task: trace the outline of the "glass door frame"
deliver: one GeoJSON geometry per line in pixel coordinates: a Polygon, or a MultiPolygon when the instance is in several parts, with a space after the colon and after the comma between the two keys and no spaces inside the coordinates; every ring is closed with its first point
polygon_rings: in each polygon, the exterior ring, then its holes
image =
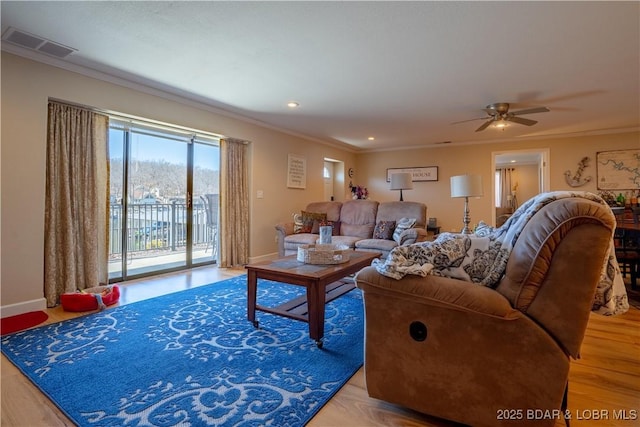
{"type": "MultiPolygon", "coordinates": [[[[148,272],[129,274],[127,266],[129,261],[129,247],[128,243],[129,225],[129,212],[131,208],[129,193],[129,180],[131,176],[131,163],[132,131],[131,127],[125,125],[121,128],[123,132],[122,151],[123,164],[122,169],[123,181],[120,215],[121,237],[121,266],[118,276],[109,277],[109,282],[119,282],[171,272],[184,270],[199,266],[215,264],[217,261],[212,255],[211,260],[200,261],[200,257],[197,263],[193,263],[194,239],[194,205],[193,197],[194,175],[194,162],[195,144],[216,145],[207,139],[201,140],[194,133],[190,138],[183,141],[176,140],[177,144],[182,142],[187,144],[186,174],[186,191],[185,198],[186,204],[185,217],[186,235],[185,258],[184,264],[176,267],[162,268],[148,272]]],[[[120,127],[113,127],[119,130],[120,127]]]]}

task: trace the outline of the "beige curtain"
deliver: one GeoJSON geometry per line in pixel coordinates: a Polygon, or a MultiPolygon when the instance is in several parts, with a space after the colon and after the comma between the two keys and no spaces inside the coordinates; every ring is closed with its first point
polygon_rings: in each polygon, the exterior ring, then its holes
{"type": "Polygon", "coordinates": [[[514,168],[502,168],[497,170],[500,172],[500,207],[505,208],[509,208],[515,210],[516,207],[512,196],[513,184],[513,176],[514,168]]]}
{"type": "Polygon", "coordinates": [[[44,279],[45,295],[48,307],[52,307],[59,303],[60,294],[107,283],[108,279],[108,135],[109,120],[107,116],[76,107],[50,101],[48,108],[47,154],[46,175],[44,279]]]}
{"type": "Polygon", "coordinates": [[[230,139],[222,139],[220,143],[221,160],[220,175],[220,195],[219,258],[218,263],[220,267],[236,267],[246,265],[249,259],[249,201],[248,178],[248,145],[246,141],[242,141],[230,139]]]}

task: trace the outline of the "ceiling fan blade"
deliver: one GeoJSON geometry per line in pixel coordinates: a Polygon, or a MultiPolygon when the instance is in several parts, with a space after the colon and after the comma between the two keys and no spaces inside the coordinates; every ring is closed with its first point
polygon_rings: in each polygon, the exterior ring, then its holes
{"type": "Polygon", "coordinates": [[[548,108],[544,107],[535,107],[537,108],[526,109],[511,113],[515,115],[531,114],[536,113],[548,112],[550,111],[548,108]]]}
{"type": "Polygon", "coordinates": [[[520,124],[528,126],[531,126],[537,123],[537,121],[524,118],[515,116],[511,116],[506,118],[506,120],[520,124]]]}
{"type": "Polygon", "coordinates": [[[450,124],[454,125],[452,124],[458,124],[473,121],[481,120],[485,120],[488,118],[486,117],[480,117],[482,118],[467,119],[469,120],[457,121],[450,124]]]}
{"type": "Polygon", "coordinates": [[[491,119],[490,119],[481,125],[475,132],[479,132],[482,131],[488,127],[491,123],[495,121],[495,119],[493,118],[491,119]]]}

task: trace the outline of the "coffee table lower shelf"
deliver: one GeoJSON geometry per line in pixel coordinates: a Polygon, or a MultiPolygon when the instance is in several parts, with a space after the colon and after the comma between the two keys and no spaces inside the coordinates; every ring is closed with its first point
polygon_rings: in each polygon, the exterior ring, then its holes
{"type": "MultiPolygon", "coordinates": [[[[255,309],[260,311],[277,315],[309,323],[309,311],[306,295],[301,296],[284,303],[276,307],[267,307],[257,304],[255,309]]],[[[326,286],[325,299],[325,304],[330,302],[356,288],[352,280],[344,280],[335,282],[326,286]]],[[[256,320],[252,321],[255,328],[259,327],[259,322],[256,320]]]]}

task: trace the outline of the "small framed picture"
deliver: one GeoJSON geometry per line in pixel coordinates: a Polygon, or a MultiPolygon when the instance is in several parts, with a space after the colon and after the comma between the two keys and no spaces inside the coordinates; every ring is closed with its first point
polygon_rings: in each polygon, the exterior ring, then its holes
{"type": "Polygon", "coordinates": [[[288,157],[287,183],[287,187],[289,188],[306,189],[306,158],[302,156],[294,154],[289,154],[288,157]]]}

